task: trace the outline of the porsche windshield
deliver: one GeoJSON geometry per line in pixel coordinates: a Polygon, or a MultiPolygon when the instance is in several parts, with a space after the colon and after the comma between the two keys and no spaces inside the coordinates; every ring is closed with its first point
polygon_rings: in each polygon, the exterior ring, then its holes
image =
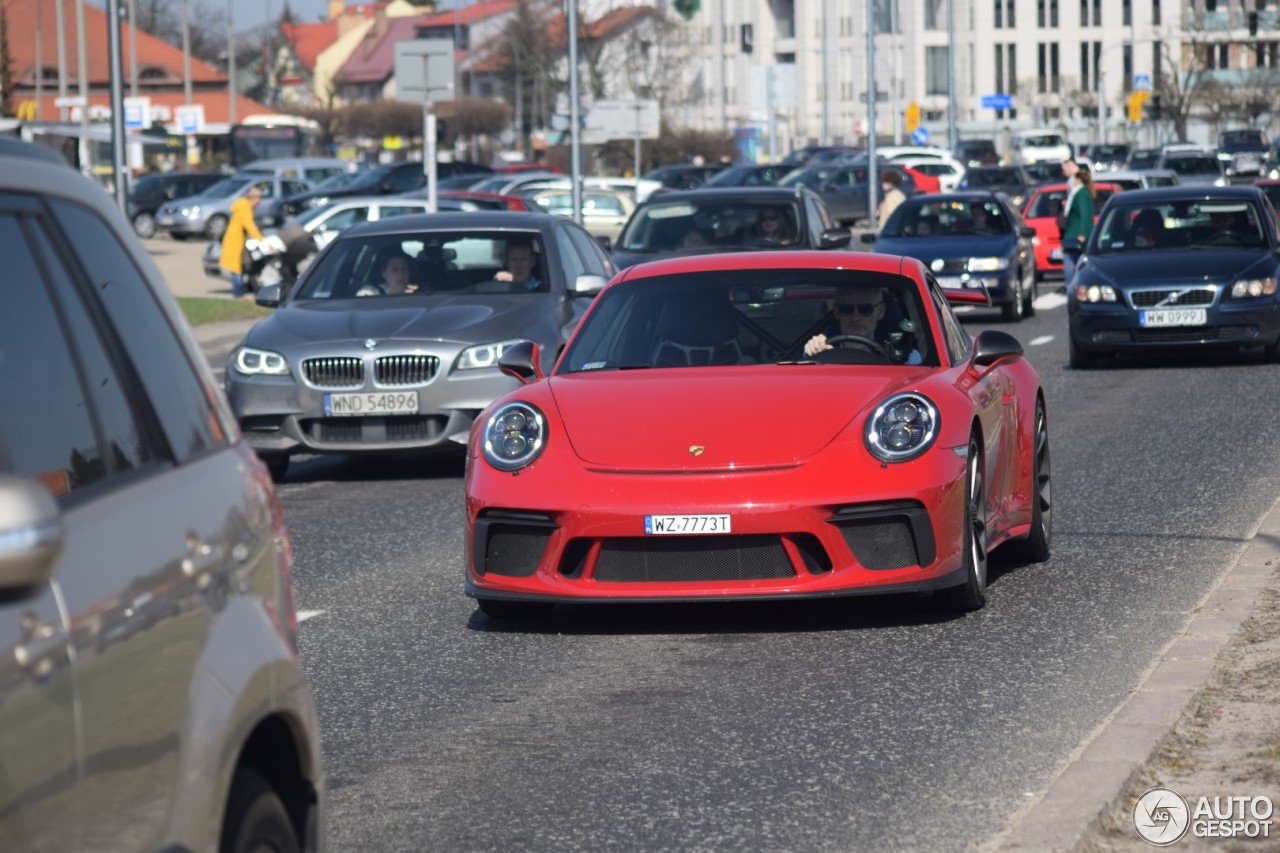
{"type": "Polygon", "coordinates": [[[491,294],[507,299],[506,295],[549,292],[546,260],[538,232],[489,231],[467,230],[369,235],[340,239],[311,265],[301,283],[296,299],[344,299],[364,297],[445,294],[491,294]],[[397,267],[394,280],[387,272],[390,266],[397,267]]]}
{"type": "Polygon", "coordinates": [[[761,271],[740,270],[682,273],[624,281],[602,293],[557,368],[557,373],[679,367],[736,366],[817,361],[881,365],[940,364],[917,284],[902,276],[853,270],[772,269],[761,271]],[[803,350],[819,334],[831,341],[828,353],[808,357],[803,350]]]}
{"type": "Polygon", "coordinates": [[[739,248],[790,245],[802,239],[799,204],[795,201],[779,198],[775,200],[748,201],[741,198],[696,200],[686,196],[684,200],[668,202],[654,201],[639,208],[629,221],[618,242],[619,247],[630,252],[663,252],[711,248],[721,251],[739,248]],[[777,217],[778,225],[764,227],[763,219],[777,217]]]}
{"type": "Polygon", "coordinates": [[[1139,204],[1110,204],[1096,227],[1093,254],[1106,255],[1130,252],[1177,249],[1230,251],[1235,250],[1255,250],[1267,247],[1267,234],[1262,225],[1262,213],[1254,203],[1246,200],[1202,200],[1139,204]]]}

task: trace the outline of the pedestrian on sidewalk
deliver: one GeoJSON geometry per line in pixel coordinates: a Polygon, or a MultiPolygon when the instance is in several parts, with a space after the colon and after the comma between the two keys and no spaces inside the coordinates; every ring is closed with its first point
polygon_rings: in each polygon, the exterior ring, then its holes
{"type": "Polygon", "coordinates": [[[234,298],[238,300],[247,301],[252,298],[244,287],[243,280],[243,260],[247,241],[250,237],[257,241],[262,241],[263,237],[254,220],[254,210],[261,199],[261,190],[255,186],[233,203],[230,209],[231,215],[222,238],[219,266],[229,274],[234,298]]]}

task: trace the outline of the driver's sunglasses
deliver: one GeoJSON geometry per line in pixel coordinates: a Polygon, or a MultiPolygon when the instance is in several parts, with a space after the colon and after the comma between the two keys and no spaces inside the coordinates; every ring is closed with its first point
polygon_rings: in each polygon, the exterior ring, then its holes
{"type": "Polygon", "coordinates": [[[851,316],[856,313],[862,316],[870,316],[874,313],[875,309],[884,303],[877,302],[875,303],[838,303],[834,305],[834,310],[837,315],[845,317],[851,316]]]}

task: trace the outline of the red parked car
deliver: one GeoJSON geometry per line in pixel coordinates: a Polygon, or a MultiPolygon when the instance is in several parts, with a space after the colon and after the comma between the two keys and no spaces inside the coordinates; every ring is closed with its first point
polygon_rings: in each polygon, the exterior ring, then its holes
{"type": "MultiPolygon", "coordinates": [[[[1037,280],[1043,280],[1051,274],[1061,278],[1062,268],[1061,237],[1056,219],[1063,211],[1067,195],[1067,185],[1063,183],[1041,185],[1034,190],[1024,206],[1022,213],[1025,223],[1036,231],[1035,247],[1036,273],[1037,280]]],[[[1095,210],[1100,212],[1107,199],[1123,189],[1119,185],[1103,182],[1095,182],[1095,210]]]]}
{"type": "Polygon", "coordinates": [[[932,590],[952,609],[974,610],[984,606],[988,553],[1002,544],[1031,562],[1048,558],[1051,529],[1051,480],[1047,407],[1039,376],[1012,335],[989,329],[971,340],[949,303],[987,303],[982,290],[944,290],[915,259],[867,253],[805,251],[701,255],[635,265],[616,276],[597,298],[548,377],[542,376],[533,343],[508,346],[498,366],[526,383],[492,403],[475,421],[469,439],[465,490],[468,527],[466,591],[491,618],[545,615],[555,603],[781,599],[932,590]],[[805,355],[806,344],[821,333],[832,348],[805,355]]]}
{"type": "Polygon", "coordinates": [[[937,176],[925,173],[917,168],[905,165],[896,162],[895,165],[907,172],[912,178],[917,189],[923,193],[937,193],[941,192],[941,182],[937,176]]]}

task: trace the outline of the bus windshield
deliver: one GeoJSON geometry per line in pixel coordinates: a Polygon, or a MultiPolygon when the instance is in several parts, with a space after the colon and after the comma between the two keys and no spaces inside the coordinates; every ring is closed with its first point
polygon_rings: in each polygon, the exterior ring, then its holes
{"type": "Polygon", "coordinates": [[[289,122],[277,124],[262,124],[250,123],[233,125],[230,131],[230,147],[231,165],[237,168],[257,160],[325,155],[318,124],[293,117],[284,117],[289,122]]]}

